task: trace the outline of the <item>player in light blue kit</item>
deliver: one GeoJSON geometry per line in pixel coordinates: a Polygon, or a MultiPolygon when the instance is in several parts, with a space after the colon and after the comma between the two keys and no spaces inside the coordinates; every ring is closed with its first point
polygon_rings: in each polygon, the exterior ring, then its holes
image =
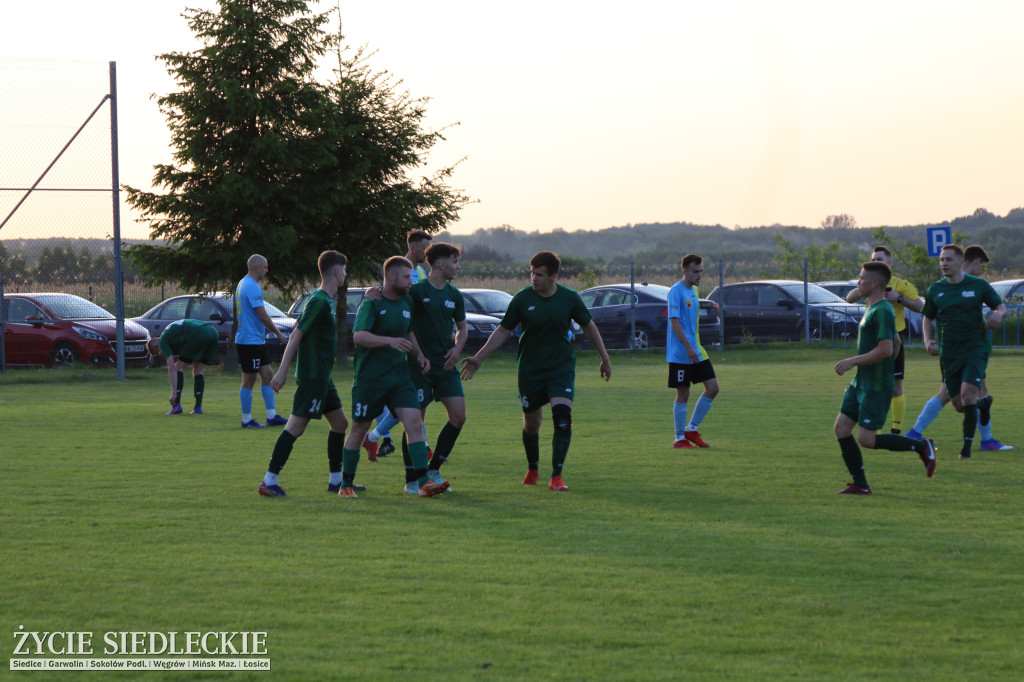
{"type": "Polygon", "coordinates": [[[266,408],[267,426],[277,426],[286,424],[287,420],[276,413],[275,392],[271,386],[271,381],[274,374],[266,347],[265,338],[268,331],[276,335],[283,345],[287,345],[287,337],[276,327],[265,308],[262,289],[259,282],[268,272],[268,260],[261,255],[253,253],[247,261],[248,274],[237,284],[235,296],[235,309],[238,322],[235,343],[242,372],[242,378],[239,394],[242,415],[241,428],[264,428],[252,415],[253,390],[257,376],[261,382],[261,394],[266,408]]]}
{"type": "Polygon", "coordinates": [[[670,289],[668,301],[667,360],[669,364],[669,374],[668,387],[677,389],[673,410],[675,429],[675,441],[673,447],[679,449],[710,446],[702,438],[698,430],[700,424],[710,409],[720,389],[707,351],[700,345],[699,326],[699,298],[697,289],[703,272],[702,257],[689,253],[682,260],[683,277],[670,289]],[[698,400],[688,423],[687,416],[690,387],[694,383],[704,384],[704,391],[698,400]]]}

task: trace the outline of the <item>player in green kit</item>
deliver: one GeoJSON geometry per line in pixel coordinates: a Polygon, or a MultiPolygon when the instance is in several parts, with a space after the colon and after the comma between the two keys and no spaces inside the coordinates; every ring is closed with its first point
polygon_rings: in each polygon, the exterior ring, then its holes
{"type": "MultiPolygon", "coordinates": [[[[466,419],[466,403],[457,363],[468,336],[463,294],[451,283],[460,271],[461,248],[450,243],[440,242],[431,245],[426,251],[426,259],[430,266],[430,275],[412,285],[409,292],[413,302],[412,316],[413,330],[423,353],[430,362],[430,370],[425,374],[421,373],[414,357],[409,356],[409,371],[417,392],[421,413],[425,417],[427,406],[434,400],[441,402],[446,409],[448,421],[438,435],[435,449],[427,470],[428,479],[435,484],[445,483],[439,469],[447,461],[466,419]],[[453,325],[457,332],[453,340],[453,325]]],[[[406,459],[407,478],[405,491],[410,493],[419,492],[412,461],[406,459]]]]}
{"type": "Polygon", "coordinates": [[[202,402],[205,388],[204,365],[215,364],[218,360],[218,344],[219,336],[216,330],[210,323],[192,319],[181,319],[173,322],[166,326],[161,336],[151,339],[147,344],[147,349],[151,356],[156,357],[163,355],[166,359],[171,390],[169,415],[182,413],[183,409],[180,404],[183,380],[183,370],[184,364],[192,361],[195,404],[192,414],[203,415],[202,402]]]}
{"type": "Polygon", "coordinates": [[[894,373],[895,314],[892,306],[885,298],[885,289],[891,278],[891,270],[884,262],[871,261],[863,264],[858,281],[858,288],[867,305],[867,310],[861,321],[858,336],[858,355],[841,360],[833,367],[839,376],[856,367],[856,375],[846,391],[834,428],[844,462],[854,480],[838,494],[872,494],[864,472],[863,458],[858,444],[866,448],[917,452],[925,467],[928,478],[934,475],[936,463],[934,443],[928,439],[918,440],[895,434],[877,434],[878,430],[884,426],[891,402],[895,380],[894,373]],[[857,438],[852,435],[855,424],[857,428],[857,438]]]}
{"type": "Polygon", "coordinates": [[[943,247],[940,253],[940,267],[943,277],[929,287],[923,312],[924,320],[922,328],[925,345],[930,355],[939,355],[944,385],[955,409],[963,414],[963,444],[960,454],[960,459],[970,459],[972,445],[978,422],[977,400],[980,387],[985,376],[990,348],[987,330],[999,328],[1007,309],[999,296],[986,280],[963,273],[964,251],[959,245],[951,244],[943,247]],[[986,321],[982,309],[984,304],[993,311],[986,321]],[[939,340],[934,337],[937,324],[939,340]]]}
{"type": "Polygon", "coordinates": [[[279,474],[289,458],[295,442],[304,432],[310,420],[325,417],[330,427],[327,442],[329,473],[328,492],[337,492],[341,490],[343,446],[348,423],[340,398],[331,378],[337,347],[336,293],[346,277],[347,257],[336,251],[325,251],[318,257],[318,268],[321,275],[321,285],[307,300],[301,316],[289,338],[278,370],[271,380],[271,386],[278,392],[285,384],[291,361],[296,361],[295,378],[297,383],[291,414],[275,444],[267,472],[258,489],[260,495],[274,497],[287,495],[278,483],[279,474]]]}
{"type": "Polygon", "coordinates": [[[428,459],[418,396],[412,381],[407,354],[412,354],[419,372],[425,375],[430,369],[430,362],[421,350],[412,327],[412,300],[410,295],[412,263],[404,257],[395,256],[384,262],[384,284],[380,300],[364,298],[359,307],[353,329],[353,339],[356,349],[352,395],[353,427],[345,443],[343,461],[343,481],[339,496],[356,497],[353,483],[360,456],[360,448],[373,420],[385,406],[401,421],[406,434],[419,496],[428,497],[445,492],[449,486],[448,482],[434,483],[427,478],[428,459]]]}
{"type": "Polygon", "coordinates": [[[510,303],[500,325],[476,355],[463,361],[462,378],[469,381],[487,358],[503,346],[518,325],[522,329],[517,357],[519,394],[524,415],[522,436],[528,464],[524,485],[537,485],[539,474],[539,433],[544,405],[550,402],[554,431],[552,445],[552,476],[548,488],[558,491],[569,491],[561,476],[571,439],[571,408],[574,397],[575,357],[567,334],[573,319],[580,325],[586,338],[601,357],[600,374],[607,382],[611,375],[610,360],[599,332],[582,300],[576,292],[556,282],[561,261],[554,252],[542,251],[533,256],[530,262],[531,285],[518,292],[510,303]]]}

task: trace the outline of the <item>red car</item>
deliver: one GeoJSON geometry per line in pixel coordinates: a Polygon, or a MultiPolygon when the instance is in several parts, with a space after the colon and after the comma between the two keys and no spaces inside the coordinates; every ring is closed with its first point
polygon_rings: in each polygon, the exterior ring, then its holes
{"type": "MultiPolygon", "coordinates": [[[[0,317],[5,323],[3,331],[5,359],[8,366],[34,366],[71,367],[76,361],[96,366],[116,365],[116,317],[103,308],[81,297],[62,293],[5,294],[0,317]]],[[[126,365],[146,366],[148,355],[145,345],[150,336],[146,329],[126,319],[124,328],[126,365]]]]}

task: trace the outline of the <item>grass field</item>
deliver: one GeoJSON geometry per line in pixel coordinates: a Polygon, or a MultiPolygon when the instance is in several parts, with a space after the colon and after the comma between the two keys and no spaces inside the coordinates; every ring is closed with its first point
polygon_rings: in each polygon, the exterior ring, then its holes
{"type": "MultiPolygon", "coordinates": [[[[581,354],[565,494],[520,485],[525,469],[512,359],[494,357],[467,386],[469,420],[445,470],[454,492],[432,500],[403,495],[400,457],[361,463],[358,480],[370,488],[356,501],[326,494],[326,424],[313,423],[298,443],[280,480],[288,499],[260,498],[256,492],[278,430],[239,430],[238,375],[210,372],[203,416],[166,416],[166,374],[138,371],[119,383],[112,371],[14,372],[0,376],[0,445],[3,451],[0,610],[7,631],[93,631],[99,649],[106,631],[265,631],[274,680],[450,680],[1018,680],[1024,677],[1024,499],[1023,353],[997,353],[989,367],[995,434],[1017,450],[977,453],[973,461],[958,461],[960,418],[948,407],[928,432],[939,444],[938,472],[930,481],[914,453],[864,452],[873,497],[834,496],[848,480],[831,428],[847,381],[831,370],[841,350],[732,349],[712,356],[723,390],[701,429],[712,449],[672,451],[671,401],[661,355],[614,355],[612,382],[600,382],[594,354],[581,354]]],[[[916,351],[908,361],[908,421],[939,386],[936,362],[916,351]]],[[[178,672],[175,679],[261,679],[250,673],[178,672]]],[[[542,481],[549,469],[550,420],[542,431],[542,481]]],[[[0,666],[9,677],[14,640],[9,633],[0,666]]],[[[435,437],[444,411],[434,405],[426,421],[435,437]]],[[[133,673],[89,672],[88,679],[133,679],[133,673]]],[[[350,377],[340,370],[335,379],[346,403],[350,377]]],[[[290,381],[277,400],[287,413],[294,384],[290,381]]],[[[68,673],[31,673],[31,679],[71,679],[68,673]]]]}

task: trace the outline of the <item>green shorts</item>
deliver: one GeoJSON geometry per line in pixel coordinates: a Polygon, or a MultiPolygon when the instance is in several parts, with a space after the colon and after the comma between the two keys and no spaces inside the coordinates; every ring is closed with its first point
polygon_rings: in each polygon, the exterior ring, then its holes
{"type": "Polygon", "coordinates": [[[210,325],[205,325],[197,330],[185,343],[177,355],[182,361],[189,362],[198,361],[206,365],[218,364],[218,347],[219,335],[216,329],[210,325]]]}
{"type": "Polygon", "coordinates": [[[940,366],[942,371],[943,381],[951,399],[960,395],[962,383],[968,383],[980,387],[986,373],[988,357],[987,355],[968,355],[963,357],[947,358],[940,358],[940,366]]]}
{"type": "Polygon", "coordinates": [[[296,389],[293,400],[292,414],[296,416],[311,419],[320,419],[323,414],[330,413],[342,407],[341,401],[331,378],[322,381],[308,380],[299,382],[296,389]]]}
{"type": "Polygon", "coordinates": [[[416,390],[411,380],[388,387],[377,385],[366,385],[354,384],[352,390],[352,419],[357,422],[369,422],[376,418],[382,411],[385,406],[397,417],[395,410],[405,408],[419,409],[420,405],[416,390]]]}
{"type": "Polygon", "coordinates": [[[452,397],[465,397],[459,371],[456,367],[450,370],[429,371],[426,375],[417,373],[411,373],[414,386],[416,390],[420,409],[425,409],[432,401],[452,397]]]}
{"type": "Polygon", "coordinates": [[[869,430],[876,431],[884,427],[892,398],[891,392],[858,390],[855,386],[848,386],[841,406],[840,412],[855,421],[859,426],[869,430]]]}
{"type": "Polygon", "coordinates": [[[533,412],[550,402],[552,398],[564,398],[570,401],[574,400],[574,373],[564,373],[556,375],[549,375],[545,377],[529,377],[519,376],[518,385],[523,412],[528,413],[533,412]]]}

